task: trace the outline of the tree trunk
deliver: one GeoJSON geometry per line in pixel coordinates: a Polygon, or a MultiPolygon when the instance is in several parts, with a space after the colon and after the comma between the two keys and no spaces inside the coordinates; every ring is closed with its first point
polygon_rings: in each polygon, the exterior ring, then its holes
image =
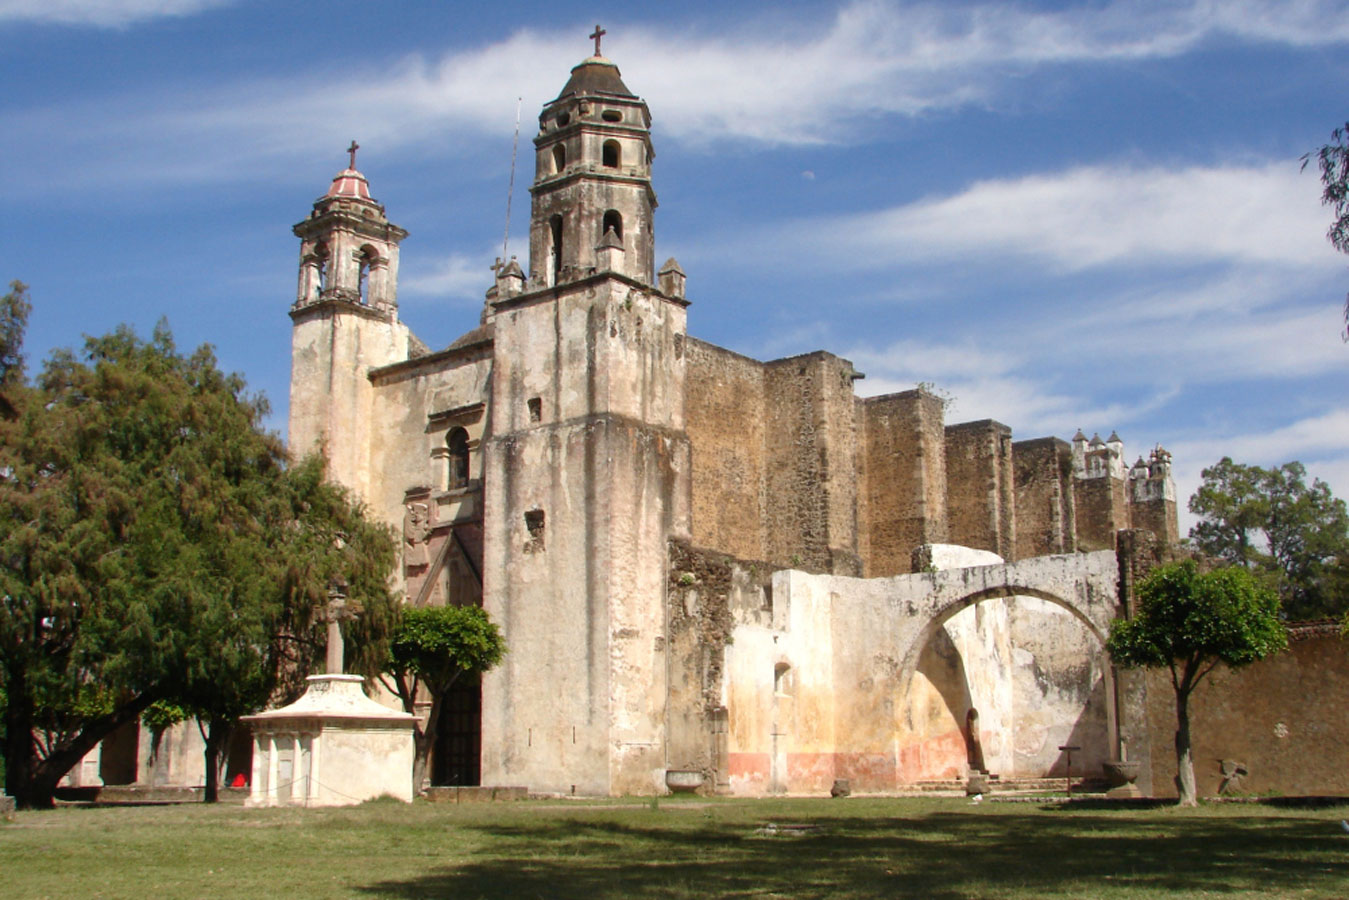
{"type": "MultiPolygon", "coordinates": [[[[22,781],[16,780],[13,793],[17,806],[24,808],[49,809],[54,806],[54,793],[61,778],[104,738],[125,723],[136,720],[152,703],[150,695],[141,695],[133,701],[117,708],[111,713],[89,719],[75,736],[44,759],[37,761],[31,751],[28,757],[28,769],[22,781]]],[[[29,746],[32,747],[31,717],[27,733],[29,746]]]]}
{"type": "Polygon", "coordinates": [[[421,793],[428,784],[429,759],[435,747],[438,722],[443,704],[444,693],[433,695],[425,727],[418,727],[415,740],[415,752],[413,774],[413,786],[415,795],[421,793]]]}
{"type": "Polygon", "coordinates": [[[204,745],[205,783],[203,802],[210,803],[218,802],[219,778],[221,765],[220,756],[232,730],[232,723],[222,723],[214,718],[207,723],[204,745]]]}
{"type": "Polygon", "coordinates": [[[1178,791],[1178,805],[1185,807],[1197,807],[1197,800],[1191,743],[1188,710],[1189,691],[1178,691],[1176,696],[1177,712],[1177,728],[1175,736],[1177,763],[1176,783],[1178,791]]]}
{"type": "Polygon", "coordinates": [[[7,703],[5,713],[5,792],[16,799],[16,805],[23,809],[29,807],[25,793],[27,784],[31,780],[36,751],[33,740],[32,711],[23,671],[7,671],[7,703]]]}

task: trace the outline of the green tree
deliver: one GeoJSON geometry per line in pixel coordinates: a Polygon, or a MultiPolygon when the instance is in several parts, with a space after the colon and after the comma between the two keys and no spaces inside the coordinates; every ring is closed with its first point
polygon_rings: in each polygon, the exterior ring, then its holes
{"type": "Polygon", "coordinates": [[[1220,663],[1234,668],[1247,665],[1285,648],[1288,639],[1280,620],[1278,597],[1243,568],[1229,567],[1202,573],[1192,560],[1157,567],[1138,583],[1136,611],[1132,618],[1114,621],[1106,646],[1113,662],[1123,667],[1168,668],[1176,700],[1177,727],[1175,737],[1179,802],[1183,806],[1197,805],[1190,732],[1189,701],[1197,685],[1220,663]]]}
{"type": "Polygon", "coordinates": [[[483,609],[475,606],[406,608],[390,643],[385,670],[389,678],[382,679],[387,687],[399,697],[406,712],[416,714],[417,699],[429,699],[430,706],[425,725],[418,721],[413,776],[414,787],[419,790],[425,781],[428,763],[435,746],[438,725],[446,696],[455,683],[463,676],[479,676],[497,664],[506,650],[498,628],[483,609]]]}
{"type": "Polygon", "coordinates": [[[1328,486],[1316,478],[1307,486],[1305,468],[1297,461],[1268,469],[1235,463],[1227,457],[1202,472],[1202,484],[1189,501],[1189,510],[1202,518],[1190,531],[1191,542],[1203,553],[1249,569],[1277,591],[1287,616],[1296,619],[1341,615],[1349,606],[1349,513],[1344,502],[1332,495],[1328,486]]]}
{"type": "MultiPolygon", "coordinates": [[[[1302,157],[1303,169],[1314,159],[1318,166],[1323,187],[1322,199],[1323,205],[1331,207],[1335,217],[1327,232],[1328,241],[1340,252],[1349,254],[1349,123],[1332,131],[1330,142],[1302,157]]],[[[1349,326],[1349,295],[1345,305],[1345,324],[1349,326]]],[[[1349,329],[1344,336],[1349,340],[1349,329]]]]}
{"type": "MultiPolygon", "coordinates": [[[[281,674],[303,674],[322,646],[313,624],[314,608],[338,575],[367,591],[366,638],[392,622],[394,602],[382,578],[376,591],[367,571],[390,565],[395,548],[389,530],[365,524],[339,489],[323,485],[321,465],[312,461],[288,469],[280,442],[262,429],[265,400],[247,392],[242,377],[221,373],[208,346],[184,357],[162,323],[147,342],[124,327],[105,337],[87,339],[82,355],[60,350],[49,359],[35,385],[15,388],[17,417],[0,423],[0,685],[6,693],[5,728],[6,787],[24,807],[51,806],[55,784],[96,742],[164,699],[224,724],[261,706],[281,674]]],[[[366,652],[382,659],[382,646],[366,652]]]]}
{"type": "Polygon", "coordinates": [[[8,388],[23,381],[25,359],[22,352],[22,347],[28,319],[31,312],[31,303],[27,295],[28,287],[20,281],[16,280],[10,283],[11,291],[0,298],[0,389],[8,388]]]}

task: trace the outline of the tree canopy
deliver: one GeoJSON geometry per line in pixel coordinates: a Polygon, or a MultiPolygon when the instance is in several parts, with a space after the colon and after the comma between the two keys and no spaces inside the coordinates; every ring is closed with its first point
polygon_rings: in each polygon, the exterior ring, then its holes
{"type": "Polygon", "coordinates": [[[1316,478],[1307,486],[1305,468],[1296,461],[1271,469],[1235,463],[1227,457],[1202,472],[1202,484],[1189,501],[1189,510],[1202,517],[1189,533],[1193,545],[1203,553],[1253,571],[1278,592],[1286,615],[1295,619],[1342,615],[1349,607],[1349,513],[1344,502],[1332,495],[1328,486],[1316,478]]]}
{"type": "Polygon", "coordinates": [[[1106,645],[1113,663],[1125,667],[1163,668],[1169,671],[1177,703],[1177,784],[1182,805],[1194,805],[1196,800],[1189,726],[1188,702],[1196,686],[1220,663],[1233,667],[1245,666],[1285,648],[1288,636],[1280,620],[1278,596],[1244,568],[1233,566],[1202,573],[1195,562],[1189,560],[1156,568],[1136,585],[1136,612],[1131,618],[1115,620],[1106,645]]]}
{"type": "Polygon", "coordinates": [[[322,649],[313,614],[335,580],[341,579],[367,612],[354,626],[355,666],[373,674],[385,652],[378,640],[397,612],[385,579],[396,548],[388,529],[369,523],[342,490],[325,481],[317,459],[288,468],[281,442],[263,429],[265,398],[248,393],[242,377],[221,373],[208,346],[183,356],[162,323],[147,342],[126,328],[86,342],[81,354],[57,350],[33,385],[21,384],[8,392],[18,415],[0,424],[0,684],[6,694],[6,786],[24,806],[48,806],[59,778],[103,737],[163,699],[222,724],[261,707],[283,677],[301,678],[322,649]]]}
{"type": "Polygon", "coordinates": [[[505,652],[504,641],[497,626],[479,606],[442,606],[405,609],[390,644],[385,669],[391,679],[385,683],[400,699],[406,712],[414,713],[418,695],[428,698],[431,704],[425,724],[418,721],[413,785],[419,790],[423,783],[429,758],[434,748],[438,724],[446,695],[461,677],[481,675],[497,664],[505,652]]]}
{"type": "MultiPolygon", "coordinates": [[[[1349,254],[1349,121],[1343,127],[1333,129],[1330,142],[1303,157],[1304,169],[1314,158],[1319,169],[1323,188],[1322,199],[1323,205],[1331,207],[1335,217],[1327,232],[1328,241],[1340,252],[1349,254]]],[[[1349,325],[1349,297],[1347,297],[1344,311],[1346,324],[1349,325]]],[[[1349,338],[1348,330],[1345,337],[1349,338]]]]}

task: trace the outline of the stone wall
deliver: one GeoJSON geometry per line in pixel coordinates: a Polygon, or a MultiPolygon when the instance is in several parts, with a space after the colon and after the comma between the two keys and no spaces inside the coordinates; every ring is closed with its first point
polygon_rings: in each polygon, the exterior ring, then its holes
{"type": "Polygon", "coordinates": [[[1085,552],[1113,548],[1116,531],[1129,527],[1124,480],[1108,476],[1076,479],[1074,483],[1075,517],[1077,528],[1077,547],[1085,552]]]}
{"type": "Polygon", "coordinates": [[[765,449],[766,477],[765,506],[765,558],[813,571],[861,574],[856,542],[856,443],[851,363],[831,354],[819,352],[773,361],[764,365],[765,449]]]}
{"type": "Polygon", "coordinates": [[[1010,428],[992,420],[983,420],[945,427],[946,499],[949,543],[990,551],[1010,560],[1015,549],[1015,531],[1012,445],[1010,428]]]}
{"type": "Polygon", "coordinates": [[[942,399],[924,391],[916,390],[865,399],[862,404],[864,475],[860,489],[859,516],[866,519],[867,545],[862,548],[865,574],[870,577],[909,573],[913,549],[927,543],[947,543],[945,444],[942,399]]]}
{"type": "MultiPolygon", "coordinates": [[[[1349,718],[1343,714],[1349,703],[1349,641],[1339,635],[1339,622],[1292,626],[1288,651],[1238,670],[1219,667],[1202,682],[1190,700],[1191,733],[1197,791],[1200,796],[1255,794],[1281,796],[1349,795],[1349,770],[1344,763],[1349,746],[1349,718]],[[1223,761],[1239,765],[1248,772],[1224,784],[1223,761]]],[[[1148,673],[1148,713],[1151,738],[1152,788],[1155,795],[1175,797],[1175,698],[1168,671],[1156,670],[1148,673]]]]}
{"type": "Polygon", "coordinates": [[[1075,551],[1075,509],[1072,492],[1071,447],[1066,441],[1050,437],[1017,442],[1013,444],[1016,532],[1013,560],[1075,551]]]}
{"type": "Polygon", "coordinates": [[[686,417],[692,456],[692,543],[702,547],[713,547],[738,558],[755,559],[764,556],[764,364],[692,337],[687,340],[686,417]]]}

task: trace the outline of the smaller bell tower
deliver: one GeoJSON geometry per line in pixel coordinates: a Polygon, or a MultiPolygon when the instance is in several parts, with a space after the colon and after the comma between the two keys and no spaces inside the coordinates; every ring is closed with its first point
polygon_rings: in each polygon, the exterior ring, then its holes
{"type": "Polygon", "coordinates": [[[335,177],[326,194],[315,202],[310,216],[292,229],[302,242],[300,275],[296,303],[297,308],[324,301],[337,301],[388,314],[396,313],[396,288],[399,244],[408,232],[389,222],[383,206],[371,198],[367,178],[354,167],[358,145],[354,140],[348,148],[349,166],[335,177]]]}
{"type": "Polygon", "coordinates": [[[366,371],[408,358],[409,332],[398,320],[396,293],[400,241],[409,233],[389,221],[383,206],[372,198],[366,177],[356,169],[357,142],[351,141],[348,167],[335,176],[326,193],[315,202],[309,216],[292,229],[301,242],[297,296],[289,312],[293,322],[288,445],[294,456],[321,451],[328,462],[328,476],[370,500],[369,425],[373,411],[373,392],[366,371]]]}

